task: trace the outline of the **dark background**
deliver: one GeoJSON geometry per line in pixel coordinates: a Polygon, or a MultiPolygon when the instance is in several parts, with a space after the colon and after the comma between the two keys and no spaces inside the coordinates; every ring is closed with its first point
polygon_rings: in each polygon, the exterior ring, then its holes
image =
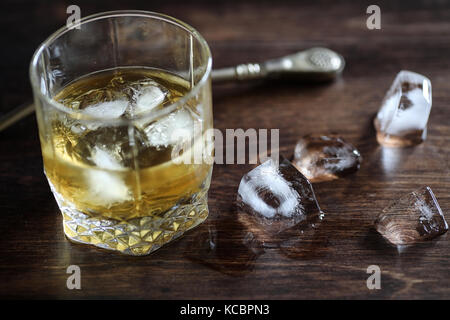
{"type": "Polygon", "coordinates": [[[249,252],[241,243],[242,227],[236,223],[231,211],[240,177],[250,169],[246,166],[215,165],[209,203],[210,217],[207,222],[181,239],[146,257],[129,257],[69,243],[64,237],[59,213],[44,176],[35,118],[31,116],[0,134],[0,296],[10,298],[164,298],[169,299],[264,298],[450,298],[450,239],[448,233],[426,244],[412,247],[400,254],[372,232],[373,219],[390,201],[421,186],[431,186],[447,218],[450,211],[450,182],[449,165],[450,143],[450,1],[376,1],[381,8],[381,30],[367,30],[366,25],[368,1],[134,1],[40,1],[2,0],[0,13],[1,39],[0,115],[32,98],[28,77],[28,65],[34,50],[47,36],[65,23],[67,5],[80,5],[82,16],[107,10],[140,9],[165,13],[189,23],[201,32],[211,46],[214,68],[273,58],[315,46],[326,46],[342,54],[348,62],[343,77],[332,84],[266,83],[215,85],[213,89],[215,126],[222,130],[226,128],[280,128],[280,148],[286,156],[291,157],[297,138],[309,133],[337,132],[360,149],[364,158],[360,172],[343,179],[314,185],[320,205],[327,215],[318,237],[289,249],[272,248],[262,254],[249,252]],[[430,77],[433,87],[433,104],[426,142],[414,148],[390,149],[378,147],[371,121],[396,74],[404,68],[430,77]],[[80,265],[82,272],[82,290],[68,290],[66,268],[72,264],[80,265]],[[367,290],[367,267],[374,264],[381,267],[381,290],[367,290]],[[217,230],[218,252],[209,255],[202,246],[209,229],[217,230]]]}

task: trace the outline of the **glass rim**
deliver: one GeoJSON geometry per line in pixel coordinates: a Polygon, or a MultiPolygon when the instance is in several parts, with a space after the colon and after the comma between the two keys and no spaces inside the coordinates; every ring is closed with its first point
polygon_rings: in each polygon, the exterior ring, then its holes
{"type": "MultiPolygon", "coordinates": [[[[30,62],[29,74],[34,96],[37,95],[49,105],[58,110],[63,112],[76,119],[81,120],[91,120],[100,121],[108,123],[121,123],[148,118],[152,115],[159,116],[170,112],[174,110],[179,106],[184,104],[190,99],[197,95],[200,89],[207,82],[212,69],[212,58],[210,49],[206,41],[198,31],[186,23],[171,16],[155,12],[140,10],[116,10],[97,13],[82,18],[76,25],[82,25],[91,22],[104,19],[118,17],[144,17],[156,19],[170,23],[186,31],[201,43],[202,49],[206,51],[207,59],[206,67],[199,81],[182,97],[179,100],[164,107],[164,110],[150,110],[128,118],[118,118],[114,119],[89,115],[67,107],[44,94],[41,90],[39,83],[38,70],[37,72],[38,63],[44,49],[61,36],[68,32],[73,31],[66,25],[54,32],[41,43],[35,51],[30,62]]],[[[119,66],[116,68],[122,68],[126,66],[119,66]]]]}

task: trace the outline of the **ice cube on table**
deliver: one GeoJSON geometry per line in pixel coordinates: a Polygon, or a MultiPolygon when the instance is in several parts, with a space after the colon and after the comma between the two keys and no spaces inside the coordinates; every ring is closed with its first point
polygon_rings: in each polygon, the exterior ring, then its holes
{"type": "Polygon", "coordinates": [[[95,146],[91,154],[91,159],[97,168],[90,168],[85,171],[85,177],[88,187],[88,200],[98,205],[109,207],[114,204],[123,202],[132,199],[132,192],[127,186],[120,171],[124,171],[125,169],[111,151],[106,150],[98,146],[95,146]]]}
{"type": "Polygon", "coordinates": [[[335,135],[308,135],[300,139],[296,145],[292,162],[295,167],[312,182],[318,182],[336,179],[343,175],[357,171],[361,165],[362,158],[359,152],[356,148],[339,137],[335,135]]]}
{"type": "Polygon", "coordinates": [[[145,127],[144,131],[147,136],[149,144],[156,147],[167,147],[170,145],[175,145],[183,141],[190,141],[194,134],[194,121],[188,110],[181,109],[167,115],[145,127]]]}
{"type": "Polygon", "coordinates": [[[237,197],[237,205],[238,217],[240,221],[251,229],[260,229],[255,234],[262,233],[276,234],[298,225],[306,227],[313,221],[321,220],[323,217],[323,213],[320,208],[317,201],[311,184],[306,177],[301,174],[289,161],[282,157],[277,161],[270,159],[255,168],[243,176],[239,185],[237,197]]]}
{"type": "Polygon", "coordinates": [[[431,81],[426,77],[420,74],[405,70],[398,73],[394,81],[386,95],[375,119],[374,123],[377,133],[377,139],[380,144],[395,147],[401,147],[414,145],[420,143],[426,139],[427,124],[432,105],[432,96],[431,81]]]}
{"type": "Polygon", "coordinates": [[[407,195],[392,203],[382,211],[375,222],[375,227],[378,232],[392,244],[400,246],[411,244],[425,240],[429,240],[444,233],[448,230],[448,225],[441,209],[430,187],[424,187],[407,195]]]}

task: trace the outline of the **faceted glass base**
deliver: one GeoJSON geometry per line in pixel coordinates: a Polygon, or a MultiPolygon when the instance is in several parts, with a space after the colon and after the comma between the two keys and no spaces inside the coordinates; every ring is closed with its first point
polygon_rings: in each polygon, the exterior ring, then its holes
{"type": "Polygon", "coordinates": [[[180,237],[185,232],[197,226],[201,223],[205,221],[208,216],[207,195],[206,191],[201,195],[197,195],[191,203],[175,206],[161,217],[150,216],[136,218],[124,221],[98,217],[89,216],[77,210],[70,206],[62,206],[61,198],[56,194],[55,195],[63,216],[63,225],[65,234],[69,240],[79,243],[90,244],[102,248],[136,256],[147,255],[173,240],[180,237]]]}

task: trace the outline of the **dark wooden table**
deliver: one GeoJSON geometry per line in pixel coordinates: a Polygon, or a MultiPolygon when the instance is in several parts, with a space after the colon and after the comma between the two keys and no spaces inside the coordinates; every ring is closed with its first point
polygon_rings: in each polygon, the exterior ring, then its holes
{"type": "MultiPolygon", "coordinates": [[[[327,216],[322,231],[328,241],[295,250],[268,249],[264,253],[252,254],[240,243],[242,233],[232,216],[232,205],[241,176],[250,169],[244,165],[215,165],[209,200],[210,216],[208,222],[171,244],[146,257],[130,257],[70,243],[64,238],[60,214],[44,177],[35,117],[31,116],[0,134],[0,296],[36,298],[123,298],[170,299],[269,298],[273,299],[324,298],[450,298],[450,235],[446,234],[425,245],[414,246],[401,254],[381,240],[372,230],[373,219],[390,201],[421,186],[428,185],[433,189],[446,216],[450,220],[450,175],[449,171],[450,135],[450,3],[443,1],[378,1],[381,11],[381,30],[367,30],[366,25],[366,8],[371,2],[334,1],[220,2],[152,1],[77,1],[83,16],[100,11],[123,9],[142,9],[166,13],[194,25],[210,43],[215,68],[276,57],[314,46],[326,46],[342,53],[348,63],[343,77],[334,83],[319,85],[292,83],[276,83],[214,86],[214,120],[216,128],[280,128],[280,150],[290,157],[297,139],[308,133],[337,132],[360,149],[364,158],[360,171],[343,179],[314,185],[319,202],[327,216]],[[417,147],[397,150],[381,148],[376,141],[371,121],[396,73],[404,68],[422,73],[431,79],[433,87],[433,107],[428,126],[428,140],[417,147]],[[208,234],[208,228],[216,228],[221,251],[212,256],[205,253],[200,240],[208,234]],[[82,272],[82,290],[68,290],[66,286],[68,265],[80,265],[82,272]],[[378,265],[381,269],[381,290],[369,290],[366,285],[368,265],[378,265]]],[[[27,72],[30,58],[36,46],[67,19],[66,8],[72,1],[14,1],[2,1],[1,20],[2,45],[1,56],[1,114],[32,97],[27,72]]]]}

